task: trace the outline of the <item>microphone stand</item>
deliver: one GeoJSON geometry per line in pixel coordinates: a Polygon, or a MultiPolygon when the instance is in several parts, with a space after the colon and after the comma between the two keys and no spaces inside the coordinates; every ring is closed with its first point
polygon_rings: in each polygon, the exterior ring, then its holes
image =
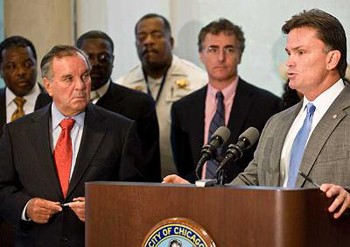
{"type": "Polygon", "coordinates": [[[224,173],[225,173],[224,169],[220,169],[218,175],[217,173],[217,178],[218,182],[217,180],[217,185],[222,186],[224,185],[224,173]]]}

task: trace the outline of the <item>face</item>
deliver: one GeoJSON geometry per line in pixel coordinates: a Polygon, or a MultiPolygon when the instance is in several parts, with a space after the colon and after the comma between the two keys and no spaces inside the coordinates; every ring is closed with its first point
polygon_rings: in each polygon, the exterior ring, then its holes
{"type": "Polygon", "coordinates": [[[162,18],[150,18],[140,21],[136,30],[136,45],[139,58],[144,66],[151,68],[160,68],[168,65],[171,60],[172,56],[173,39],[171,38],[169,33],[165,32],[162,18]]]}
{"type": "Polygon", "coordinates": [[[92,39],[87,39],[83,41],[81,48],[88,56],[92,67],[90,74],[92,83],[91,84],[91,90],[95,90],[98,89],[106,83],[107,83],[111,76],[113,67],[113,63],[114,59],[113,52],[111,46],[109,42],[101,38],[90,38],[92,39]]]}
{"type": "Polygon", "coordinates": [[[307,96],[311,93],[322,91],[324,86],[324,80],[327,74],[327,64],[332,52],[327,52],[326,46],[321,40],[317,38],[317,30],[308,27],[294,28],[290,31],[287,37],[286,51],[289,57],[286,63],[289,82],[289,86],[294,89],[307,96]]]}
{"type": "Polygon", "coordinates": [[[234,35],[225,35],[223,32],[216,35],[208,33],[205,37],[203,43],[203,48],[200,54],[200,58],[202,62],[205,66],[209,77],[209,83],[230,83],[236,77],[238,72],[237,67],[241,60],[241,55],[239,49],[239,43],[234,35]]]}
{"type": "Polygon", "coordinates": [[[37,71],[36,66],[37,66],[32,50],[28,47],[12,47],[7,49],[3,50],[2,55],[1,74],[4,80],[6,85],[15,95],[20,96],[25,96],[31,91],[34,86],[36,82],[37,71]]]}
{"type": "Polygon", "coordinates": [[[53,77],[51,81],[47,78],[44,78],[44,84],[48,93],[52,98],[59,111],[66,116],[72,116],[84,111],[90,99],[91,81],[89,73],[89,68],[84,58],[81,54],[78,54],[73,56],[68,56],[60,58],[55,57],[52,62],[52,67],[53,77]]]}

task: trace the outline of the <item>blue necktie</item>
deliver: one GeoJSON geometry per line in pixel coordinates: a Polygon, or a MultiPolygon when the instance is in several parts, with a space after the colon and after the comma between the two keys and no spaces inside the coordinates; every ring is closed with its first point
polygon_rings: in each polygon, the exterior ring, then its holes
{"type": "Polygon", "coordinates": [[[316,108],[311,102],[306,105],[307,109],[307,114],[305,119],[303,125],[297,134],[293,143],[291,151],[290,164],[288,175],[288,178],[287,187],[295,187],[298,172],[304,152],[305,148],[311,128],[313,117],[314,112],[316,108]]]}
{"type": "MultiPolygon", "coordinates": [[[[208,141],[209,143],[211,138],[213,134],[217,129],[218,128],[222,126],[225,126],[225,113],[224,98],[223,94],[220,91],[216,93],[217,104],[217,108],[213,118],[210,124],[209,130],[208,141]]],[[[207,161],[206,175],[204,176],[209,179],[214,178],[215,178],[215,172],[217,168],[218,164],[218,162],[214,159],[210,159],[212,160],[207,161]]],[[[217,148],[217,154],[221,154],[221,148],[217,148]]]]}

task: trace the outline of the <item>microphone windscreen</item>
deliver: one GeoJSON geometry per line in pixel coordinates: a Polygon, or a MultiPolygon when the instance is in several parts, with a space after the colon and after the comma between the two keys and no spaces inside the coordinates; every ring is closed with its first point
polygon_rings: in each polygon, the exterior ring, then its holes
{"type": "Polygon", "coordinates": [[[218,137],[222,138],[223,142],[223,144],[226,143],[230,136],[230,131],[227,127],[223,126],[220,127],[215,131],[211,137],[211,139],[212,139],[218,136],[218,137]]]}
{"type": "Polygon", "coordinates": [[[259,138],[260,134],[258,130],[256,128],[252,127],[250,127],[239,136],[239,139],[243,139],[244,138],[248,140],[250,144],[247,148],[251,147],[259,138]]]}

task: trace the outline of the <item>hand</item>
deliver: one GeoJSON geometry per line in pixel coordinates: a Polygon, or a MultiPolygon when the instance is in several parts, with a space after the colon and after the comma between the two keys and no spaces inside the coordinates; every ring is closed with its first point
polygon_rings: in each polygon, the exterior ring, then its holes
{"type": "Polygon", "coordinates": [[[180,184],[190,184],[190,182],[186,180],[175,174],[171,174],[173,175],[169,175],[165,177],[164,176],[162,183],[180,184]]]}
{"type": "Polygon", "coordinates": [[[334,213],[334,218],[336,219],[340,217],[349,206],[350,204],[350,194],[342,187],[337,185],[331,184],[322,184],[320,188],[321,190],[325,192],[328,198],[335,197],[335,198],[333,202],[329,208],[328,207],[329,212],[334,213]],[[334,211],[338,210],[337,211],[337,212],[334,211]]]}
{"type": "Polygon", "coordinates": [[[52,216],[58,212],[62,212],[62,207],[61,207],[59,202],[54,202],[40,198],[34,198],[30,200],[29,201],[27,205],[26,213],[29,218],[36,223],[43,224],[47,223],[52,216]]]}
{"type": "Polygon", "coordinates": [[[77,202],[75,203],[71,203],[69,206],[74,212],[81,221],[85,222],[85,197],[78,197],[73,199],[73,202],[77,202]]]}

